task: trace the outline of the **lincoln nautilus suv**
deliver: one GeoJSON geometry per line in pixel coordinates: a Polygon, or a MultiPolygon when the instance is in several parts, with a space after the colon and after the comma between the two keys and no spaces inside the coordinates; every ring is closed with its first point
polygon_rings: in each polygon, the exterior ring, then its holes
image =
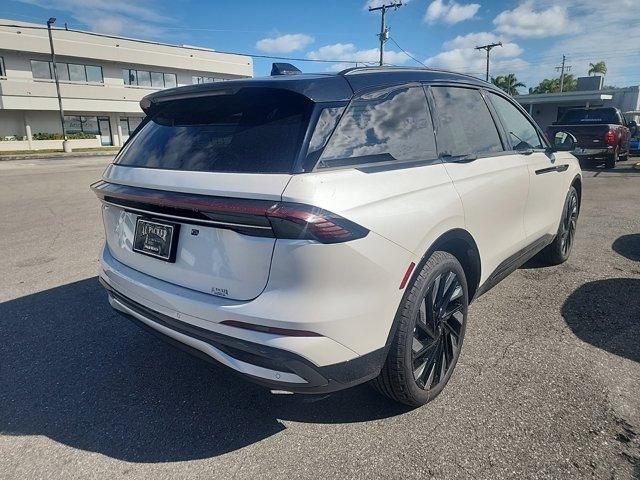
{"type": "Polygon", "coordinates": [[[469,76],[436,70],[382,67],[349,69],[339,73],[284,75],[187,86],[155,92],[140,102],[147,116],[92,188],[100,201],[106,235],[99,275],[113,309],[173,344],[230,369],[273,390],[301,393],[327,393],[365,382],[397,402],[419,406],[436,397],[450,379],[462,348],[470,303],[531,258],[549,266],[567,261],[572,249],[581,200],[582,181],[571,134],[560,132],[548,140],[527,113],[510,97],[488,83],[469,76]]]}

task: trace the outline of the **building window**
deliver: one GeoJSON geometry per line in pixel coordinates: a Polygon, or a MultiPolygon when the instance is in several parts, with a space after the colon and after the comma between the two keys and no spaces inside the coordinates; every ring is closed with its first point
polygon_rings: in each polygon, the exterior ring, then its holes
{"type": "Polygon", "coordinates": [[[52,73],[50,67],[50,62],[31,60],[31,66],[33,77],[37,79],[52,79],[52,73]]]}
{"type": "Polygon", "coordinates": [[[192,76],[192,83],[195,84],[210,83],[222,81],[224,80],[217,78],[209,76],[192,76]]]}
{"type": "MultiPolygon", "coordinates": [[[[77,64],[71,64],[60,62],[56,62],[56,68],[59,80],[65,82],[69,81],[74,82],[104,83],[103,76],[102,67],[100,66],[77,64]]],[[[31,60],[31,68],[34,79],[55,79],[54,75],[53,66],[51,62],[31,60]]]]}
{"type": "Polygon", "coordinates": [[[126,141],[135,130],[139,126],[143,119],[142,117],[122,117],[118,120],[120,120],[120,124],[122,137],[121,140],[122,142],[126,141]]]}
{"type": "Polygon", "coordinates": [[[148,71],[131,69],[123,69],[122,74],[123,80],[125,85],[160,88],[166,88],[175,87],[177,83],[176,75],[171,73],[152,72],[148,71]]]}
{"type": "Polygon", "coordinates": [[[100,134],[100,130],[98,125],[98,121],[97,117],[77,116],[65,116],[65,126],[68,133],[81,133],[92,134],[96,135],[100,134]]]}
{"type": "Polygon", "coordinates": [[[3,57],[0,57],[0,77],[5,77],[6,75],[6,71],[3,57]]]}

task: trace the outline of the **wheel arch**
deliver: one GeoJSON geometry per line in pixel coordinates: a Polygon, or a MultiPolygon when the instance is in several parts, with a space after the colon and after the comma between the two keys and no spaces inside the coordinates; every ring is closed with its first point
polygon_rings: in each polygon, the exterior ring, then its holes
{"type": "MultiPolygon", "coordinates": [[[[452,254],[460,263],[464,271],[467,283],[469,303],[473,300],[480,285],[481,271],[481,261],[478,247],[471,234],[467,231],[461,228],[455,228],[447,231],[439,236],[431,244],[413,270],[411,277],[403,294],[398,311],[404,302],[410,290],[410,286],[414,281],[434,251],[442,251],[452,254]]],[[[396,314],[386,342],[385,348],[388,348],[395,333],[398,322],[398,314],[396,314]]]]}
{"type": "Polygon", "coordinates": [[[461,228],[457,228],[446,232],[436,239],[424,255],[421,263],[425,262],[434,251],[445,251],[455,256],[462,266],[466,276],[470,302],[474,297],[479,286],[481,275],[481,262],[479,250],[475,241],[469,232],[461,228]]]}
{"type": "Polygon", "coordinates": [[[578,208],[580,209],[582,202],[581,200],[582,196],[582,179],[580,175],[579,174],[574,177],[574,178],[571,184],[576,190],[578,195],[578,208]]]}

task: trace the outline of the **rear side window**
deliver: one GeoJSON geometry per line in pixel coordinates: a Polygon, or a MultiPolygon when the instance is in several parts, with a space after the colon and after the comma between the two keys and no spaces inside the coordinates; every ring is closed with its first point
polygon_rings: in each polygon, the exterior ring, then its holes
{"type": "Polygon", "coordinates": [[[424,90],[419,86],[415,86],[367,94],[352,100],[335,130],[321,156],[318,168],[325,168],[358,165],[389,161],[409,161],[437,158],[433,128],[424,90]]]}
{"type": "Polygon", "coordinates": [[[543,146],[537,131],[531,122],[513,105],[507,100],[501,96],[493,93],[489,93],[491,100],[501,119],[507,132],[508,132],[512,146],[516,150],[538,149],[543,148],[543,146]]]}
{"type": "Polygon", "coordinates": [[[258,173],[290,173],[301,146],[303,137],[308,125],[312,102],[303,96],[289,91],[265,88],[245,88],[234,94],[185,99],[169,102],[142,127],[123,149],[116,161],[120,165],[153,168],[196,171],[258,173]]]}
{"type": "Polygon", "coordinates": [[[479,91],[465,88],[449,87],[431,87],[435,103],[437,118],[437,132],[438,148],[441,156],[460,156],[472,154],[488,154],[504,150],[495,124],[487,106],[479,91]]]}

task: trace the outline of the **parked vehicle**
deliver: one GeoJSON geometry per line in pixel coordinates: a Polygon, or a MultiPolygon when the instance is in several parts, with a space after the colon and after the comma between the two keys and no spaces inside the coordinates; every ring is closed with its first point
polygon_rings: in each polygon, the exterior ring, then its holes
{"type": "MultiPolygon", "coordinates": [[[[640,155],[640,128],[635,120],[626,121],[630,130],[630,147],[629,147],[631,155],[640,155]]],[[[626,120],[635,116],[640,116],[640,111],[631,111],[625,112],[626,120]]]]}
{"type": "Polygon", "coordinates": [[[629,151],[630,131],[622,114],[619,109],[611,107],[599,107],[597,108],[576,108],[567,110],[560,120],[548,128],[547,134],[551,139],[558,131],[565,131],[571,133],[577,140],[577,147],[572,153],[580,159],[599,159],[604,160],[606,168],[613,168],[618,160],[628,160],[629,151]]]}
{"type": "MultiPolygon", "coordinates": [[[[92,188],[101,201],[107,241],[101,256],[100,278],[115,309],[156,334],[203,357],[216,360],[249,379],[274,389],[305,393],[330,392],[368,381],[388,397],[413,406],[432,400],[446,385],[458,360],[465,335],[469,303],[536,254],[547,264],[563,263],[571,253],[583,186],[577,158],[550,145],[534,122],[514,100],[490,84],[468,76],[432,70],[377,68],[356,68],[333,74],[280,76],[187,86],[152,93],[141,101],[146,119],[92,188]]],[[[557,144],[572,150],[572,137],[566,133],[557,144]]]]}

